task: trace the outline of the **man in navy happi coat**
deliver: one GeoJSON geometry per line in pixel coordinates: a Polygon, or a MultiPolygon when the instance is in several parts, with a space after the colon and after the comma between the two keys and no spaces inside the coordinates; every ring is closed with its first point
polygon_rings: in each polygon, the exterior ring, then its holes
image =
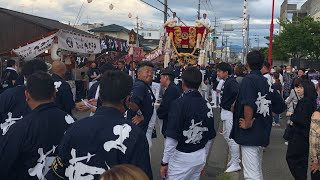
{"type": "Polygon", "coordinates": [[[29,106],[32,110],[29,114],[22,119],[9,116],[5,123],[1,124],[2,133],[0,136],[0,179],[7,180],[43,180],[45,175],[48,171],[57,153],[57,147],[70,124],[74,122],[72,117],[55,106],[54,101],[55,92],[54,83],[50,75],[44,72],[38,72],[28,77],[26,88],[26,100],[29,106]]]}
{"type": "Polygon", "coordinates": [[[140,128],[136,126],[130,121],[126,120],[123,116],[125,111],[124,102],[127,97],[130,93],[132,88],[132,78],[124,72],[116,71],[108,71],[102,75],[100,82],[100,96],[102,105],[93,116],[80,120],[73,124],[66,133],[58,148],[58,156],[54,162],[52,168],[46,176],[47,180],[57,179],[82,180],[94,179],[97,180],[102,173],[115,165],[124,164],[131,164],[141,168],[152,180],[152,172],[150,163],[149,150],[148,144],[145,135],[140,128]]]}
{"type": "Polygon", "coordinates": [[[230,136],[235,142],[241,146],[242,158],[242,162],[244,170],[244,179],[254,179],[258,180],[263,179],[262,170],[262,163],[263,147],[268,146],[270,139],[270,134],[273,120],[272,117],[272,113],[281,114],[284,110],[285,106],[283,100],[278,92],[273,90],[272,86],[267,81],[260,71],[264,61],[263,55],[258,51],[252,51],[247,56],[247,67],[250,73],[244,78],[240,86],[239,94],[235,103],[233,127],[230,136]]]}
{"type": "Polygon", "coordinates": [[[202,75],[200,71],[194,68],[188,68],[182,74],[182,87],[184,91],[183,95],[174,101],[170,107],[167,128],[165,134],[166,135],[164,151],[160,171],[162,178],[166,178],[168,180],[185,179],[199,180],[201,172],[204,169],[211,145],[212,141],[216,134],[214,127],[214,121],[213,112],[210,104],[203,99],[198,89],[202,81],[202,75]]]}
{"type": "MultiPolygon", "coordinates": [[[[0,123],[4,123],[6,119],[10,116],[13,118],[19,118],[23,117],[29,113],[30,109],[25,99],[26,99],[25,94],[25,85],[18,85],[18,86],[11,88],[7,89],[7,90],[0,94],[0,123]]],[[[22,77],[23,75],[25,80],[27,78],[35,72],[40,71],[47,72],[48,68],[44,61],[38,60],[31,60],[26,63],[23,67],[21,73],[22,77]]]]}

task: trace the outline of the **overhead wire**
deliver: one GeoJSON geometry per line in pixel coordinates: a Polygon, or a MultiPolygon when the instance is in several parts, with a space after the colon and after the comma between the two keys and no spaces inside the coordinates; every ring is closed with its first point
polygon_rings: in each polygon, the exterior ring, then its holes
{"type": "MultiPolygon", "coordinates": [[[[162,1],[158,0],[157,0],[158,2],[165,6],[166,6],[166,7],[171,13],[175,12],[170,8],[169,9],[168,5],[165,5],[162,1]]],[[[186,26],[186,24],[179,18],[181,17],[176,16],[180,22],[186,26]]]]}

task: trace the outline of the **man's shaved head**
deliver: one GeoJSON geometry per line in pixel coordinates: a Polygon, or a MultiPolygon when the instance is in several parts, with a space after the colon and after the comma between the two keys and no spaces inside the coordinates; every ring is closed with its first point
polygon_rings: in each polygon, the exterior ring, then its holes
{"type": "Polygon", "coordinates": [[[62,62],[58,60],[57,60],[53,62],[52,65],[52,70],[51,68],[52,73],[59,75],[60,77],[64,77],[66,72],[66,65],[62,62]]]}

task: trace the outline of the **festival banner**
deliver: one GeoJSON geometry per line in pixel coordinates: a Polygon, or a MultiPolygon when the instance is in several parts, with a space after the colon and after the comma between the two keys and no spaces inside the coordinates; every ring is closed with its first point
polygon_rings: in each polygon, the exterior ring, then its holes
{"type": "Polygon", "coordinates": [[[136,60],[142,60],[144,57],[144,53],[143,48],[137,47],[133,47],[133,58],[136,60]]]}
{"type": "Polygon", "coordinates": [[[128,49],[129,49],[127,40],[119,39],[108,36],[105,36],[105,38],[101,40],[101,46],[102,50],[108,51],[112,51],[124,53],[128,53],[128,49]]]}
{"type": "Polygon", "coordinates": [[[39,55],[43,53],[47,50],[50,49],[54,41],[54,38],[56,34],[53,34],[44,38],[16,49],[13,49],[13,52],[17,54],[22,60],[27,60],[25,61],[31,60],[39,55]]]}
{"type": "Polygon", "coordinates": [[[78,56],[74,56],[74,59],[79,69],[80,68],[81,68],[88,64],[89,62],[87,57],[78,56]]]}
{"type": "Polygon", "coordinates": [[[72,52],[87,54],[96,54],[101,53],[100,39],[96,37],[92,36],[88,36],[77,33],[67,31],[63,30],[60,30],[57,34],[58,38],[58,42],[59,48],[72,52]]]}
{"type": "Polygon", "coordinates": [[[145,59],[146,61],[150,61],[153,60],[162,55],[162,50],[160,49],[156,49],[154,50],[149,53],[145,55],[145,59]]]}

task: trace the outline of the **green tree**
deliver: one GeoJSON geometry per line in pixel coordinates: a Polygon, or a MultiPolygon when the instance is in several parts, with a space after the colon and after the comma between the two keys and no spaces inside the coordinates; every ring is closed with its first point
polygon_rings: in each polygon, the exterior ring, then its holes
{"type": "Polygon", "coordinates": [[[280,25],[284,28],[280,35],[274,37],[274,42],[273,46],[274,56],[276,60],[276,57],[283,58],[279,60],[285,60],[288,58],[295,58],[300,59],[304,58],[309,59],[320,59],[320,22],[316,21],[310,17],[296,17],[292,22],[288,21],[280,21],[280,25]]]}

